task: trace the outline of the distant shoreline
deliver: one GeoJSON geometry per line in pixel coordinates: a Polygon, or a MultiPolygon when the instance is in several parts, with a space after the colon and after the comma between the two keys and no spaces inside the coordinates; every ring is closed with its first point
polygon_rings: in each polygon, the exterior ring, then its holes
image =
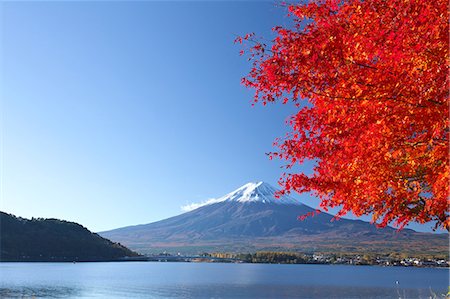
{"type": "Polygon", "coordinates": [[[56,258],[54,259],[18,259],[0,260],[0,263],[6,263],[10,262],[19,263],[37,263],[41,262],[46,263],[74,263],[97,262],[129,262],[144,261],[148,261],[147,257],[143,256],[139,256],[137,257],[133,257],[117,258],[113,259],[109,258],[105,259],[81,259],[77,260],[77,259],[73,260],[56,258]]]}
{"type": "Polygon", "coordinates": [[[145,256],[138,258],[110,259],[94,260],[79,260],[75,261],[61,260],[2,260],[0,263],[67,263],[96,263],[119,262],[160,262],[177,263],[181,262],[188,263],[218,263],[227,264],[231,263],[242,264],[261,264],[306,265],[337,265],[360,266],[398,267],[409,268],[437,268],[450,270],[450,266],[449,262],[439,264],[438,261],[419,264],[406,264],[401,261],[388,264],[378,263],[363,263],[341,262],[310,261],[302,262],[274,262],[252,261],[247,261],[238,259],[197,256],[145,256]]]}

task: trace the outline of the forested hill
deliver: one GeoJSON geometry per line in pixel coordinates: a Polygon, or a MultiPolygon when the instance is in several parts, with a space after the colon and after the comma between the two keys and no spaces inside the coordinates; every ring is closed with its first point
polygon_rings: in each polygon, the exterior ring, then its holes
{"type": "Polygon", "coordinates": [[[0,212],[0,261],[102,261],[122,259],[126,257],[137,257],[138,254],[119,244],[111,241],[91,232],[87,229],[77,223],[54,219],[33,218],[31,220],[0,212]]]}

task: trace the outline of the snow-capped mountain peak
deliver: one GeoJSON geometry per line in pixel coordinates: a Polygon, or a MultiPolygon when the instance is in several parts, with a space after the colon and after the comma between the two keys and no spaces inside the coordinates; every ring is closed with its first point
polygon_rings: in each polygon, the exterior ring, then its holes
{"type": "Polygon", "coordinates": [[[279,198],[275,197],[275,193],[279,191],[269,184],[261,181],[256,182],[250,182],[244,185],[230,193],[226,195],[216,199],[211,199],[202,203],[195,203],[182,207],[183,210],[188,211],[196,209],[203,206],[220,202],[230,202],[249,203],[253,202],[264,203],[285,204],[289,204],[302,205],[299,201],[287,195],[279,198]]]}
{"type": "Polygon", "coordinates": [[[218,201],[234,201],[243,203],[248,202],[274,203],[283,204],[300,204],[300,202],[289,196],[284,196],[280,198],[276,198],[275,194],[278,190],[269,184],[261,181],[257,182],[251,182],[246,184],[232,192],[218,199],[218,201]]]}

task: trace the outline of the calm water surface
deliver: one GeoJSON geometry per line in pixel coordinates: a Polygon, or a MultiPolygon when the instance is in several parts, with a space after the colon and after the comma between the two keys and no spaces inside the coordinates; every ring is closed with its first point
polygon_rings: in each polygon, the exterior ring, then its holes
{"type": "Polygon", "coordinates": [[[179,263],[129,262],[113,263],[0,263],[0,298],[7,298],[423,298],[444,297],[447,292],[449,283],[449,269],[330,265],[290,265],[244,264],[179,263]]]}

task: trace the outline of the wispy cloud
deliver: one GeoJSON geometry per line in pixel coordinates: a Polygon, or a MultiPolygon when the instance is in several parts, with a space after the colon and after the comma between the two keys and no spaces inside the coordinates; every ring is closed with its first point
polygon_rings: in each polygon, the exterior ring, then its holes
{"type": "Polygon", "coordinates": [[[200,203],[192,203],[187,205],[181,206],[181,210],[185,212],[188,212],[196,209],[200,207],[215,203],[222,201],[222,199],[221,199],[212,198],[200,203]]]}

